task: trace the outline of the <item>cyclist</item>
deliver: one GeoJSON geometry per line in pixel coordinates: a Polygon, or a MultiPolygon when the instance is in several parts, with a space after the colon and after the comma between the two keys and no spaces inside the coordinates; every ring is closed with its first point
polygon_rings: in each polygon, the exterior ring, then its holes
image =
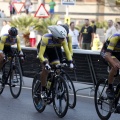
{"type": "Polygon", "coordinates": [[[60,64],[60,60],[62,56],[61,55],[61,51],[58,51],[62,48],[60,47],[63,46],[67,59],[69,62],[70,68],[73,68],[74,67],[72,61],[72,57],[70,52],[68,46],[66,38],[67,37],[67,33],[66,29],[62,26],[58,25],[52,25],[54,26],[49,26],[48,28],[51,33],[48,33],[43,35],[41,40],[40,43],[39,53],[38,55],[43,67],[41,74],[41,97],[43,98],[45,97],[46,81],[50,68],[51,70],[50,64],[60,64]]]}
{"type": "Polygon", "coordinates": [[[108,80],[108,88],[106,90],[107,97],[110,99],[114,99],[114,91],[113,84],[114,78],[117,74],[117,73],[120,68],[120,34],[115,34],[113,35],[109,38],[108,39],[104,44],[102,49],[101,51],[101,55],[104,59],[105,60],[106,60],[111,68],[109,73],[108,80]]]}
{"type": "MultiPolygon", "coordinates": [[[[59,24],[66,29],[67,33],[67,37],[66,37],[69,50],[71,54],[72,57],[73,55],[72,42],[72,38],[69,34],[69,30],[68,25],[64,24],[59,24]]],[[[57,51],[59,54],[61,53],[60,57],[61,55],[60,59],[60,62],[64,61],[62,60],[63,56],[61,46],[59,46],[57,47],[56,45],[57,51]]],[[[40,41],[38,45],[37,46],[37,50],[39,54],[40,43],[40,41]]]]}
{"type": "Polygon", "coordinates": [[[17,43],[17,48],[20,53],[20,55],[23,55],[22,50],[21,52],[20,39],[18,35],[18,31],[15,27],[11,27],[8,31],[8,34],[5,34],[0,37],[0,70],[3,64],[4,58],[5,60],[5,55],[3,54],[10,54],[11,56],[12,52],[11,46],[17,43]]]}

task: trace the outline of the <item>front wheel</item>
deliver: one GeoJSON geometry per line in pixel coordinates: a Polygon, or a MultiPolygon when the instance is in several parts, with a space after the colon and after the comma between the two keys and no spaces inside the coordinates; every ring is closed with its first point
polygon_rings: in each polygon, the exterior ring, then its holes
{"type": "Polygon", "coordinates": [[[12,95],[14,98],[18,98],[21,92],[22,86],[22,73],[21,73],[19,68],[17,66],[13,66],[13,67],[10,74],[10,81],[9,79],[10,85],[10,91],[12,95]]]}
{"type": "Polygon", "coordinates": [[[53,90],[53,106],[55,111],[59,118],[60,117],[61,118],[65,116],[67,112],[69,104],[69,95],[67,86],[65,80],[62,78],[64,77],[58,76],[55,78],[55,82],[53,90]]]}
{"type": "Polygon", "coordinates": [[[0,95],[1,95],[4,89],[5,85],[4,86],[2,75],[3,77],[3,73],[4,72],[0,71],[0,95]]]}
{"type": "Polygon", "coordinates": [[[112,112],[111,111],[111,105],[109,99],[107,98],[106,91],[107,85],[107,81],[103,79],[99,80],[96,86],[95,91],[94,100],[96,111],[101,120],[108,120],[110,117],[112,112]]]}
{"type": "Polygon", "coordinates": [[[41,97],[41,87],[40,74],[36,74],[33,80],[32,87],[32,97],[34,105],[36,110],[40,113],[44,111],[46,106],[45,107],[45,102],[44,101],[41,97]]]}
{"type": "Polygon", "coordinates": [[[67,85],[69,94],[69,107],[71,108],[75,108],[76,104],[76,93],[75,88],[73,82],[69,76],[68,74],[64,73],[62,75],[67,85]]]}

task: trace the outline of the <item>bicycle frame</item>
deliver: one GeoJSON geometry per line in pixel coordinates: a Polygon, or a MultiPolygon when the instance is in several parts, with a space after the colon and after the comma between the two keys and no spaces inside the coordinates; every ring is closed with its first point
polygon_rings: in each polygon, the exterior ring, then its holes
{"type": "Polygon", "coordinates": [[[51,70],[49,74],[53,74],[51,75],[52,77],[51,76],[52,81],[49,91],[47,94],[48,98],[50,97],[52,89],[53,89],[55,81],[56,76],[57,78],[57,73],[56,73],[58,69],[54,69],[56,70],[51,70]]]}
{"type": "Polygon", "coordinates": [[[12,70],[12,69],[15,65],[15,57],[17,57],[17,52],[15,51],[11,57],[10,55],[10,60],[8,55],[6,55],[6,60],[7,60],[4,64],[2,68],[3,74],[4,76],[6,74],[5,67],[8,62],[10,62],[10,67],[8,71],[7,76],[5,76],[4,86],[6,84],[10,85],[9,84],[8,82],[7,84],[8,80],[8,79],[12,70]]]}
{"type": "MultiPolygon", "coordinates": [[[[111,102],[109,104],[113,108],[114,107],[114,109],[116,109],[120,97],[120,83],[116,86],[116,90],[115,90],[115,97],[114,100],[110,100],[111,102]]],[[[103,87],[102,91],[101,91],[99,98],[101,98],[102,94],[104,90],[106,85],[107,85],[107,80],[105,82],[104,86],[103,87]]],[[[111,112],[114,112],[111,108],[112,111],[111,112]]],[[[106,100],[104,99],[104,100],[106,100]]],[[[107,99],[107,98],[106,98],[107,99]]],[[[105,102],[106,103],[106,102],[105,102]]],[[[108,104],[108,103],[107,103],[108,104]]]]}
{"type": "Polygon", "coordinates": [[[52,77],[51,76],[52,82],[50,88],[47,94],[48,98],[50,97],[52,89],[53,89],[55,81],[55,78],[62,73],[64,73],[64,70],[61,68],[55,68],[55,70],[53,66],[53,70],[51,70],[49,74],[53,74],[51,75],[52,77]]]}

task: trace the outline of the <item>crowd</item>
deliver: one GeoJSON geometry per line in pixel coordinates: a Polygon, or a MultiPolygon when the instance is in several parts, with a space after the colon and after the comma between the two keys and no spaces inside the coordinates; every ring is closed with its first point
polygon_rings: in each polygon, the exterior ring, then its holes
{"type": "MultiPolygon", "coordinates": [[[[103,36],[104,36],[104,41],[101,41],[99,37],[99,35],[100,34],[96,33],[97,28],[94,20],[85,19],[84,22],[84,24],[80,31],[78,31],[75,27],[75,22],[72,21],[69,26],[69,34],[72,38],[72,45],[73,49],[80,49],[78,48],[89,50],[97,50],[101,49],[101,48],[103,44],[107,39],[107,38],[116,33],[120,33],[120,22],[115,22],[115,24],[112,20],[108,20],[107,25],[108,23],[108,28],[103,36]]],[[[62,24],[61,20],[60,22],[59,20],[57,24],[62,24]]]]}
{"type": "MultiPolygon", "coordinates": [[[[108,20],[108,30],[107,28],[105,35],[104,33],[105,40],[103,41],[100,40],[98,33],[96,33],[97,28],[96,27],[95,21],[93,20],[90,21],[89,19],[85,19],[84,22],[84,24],[82,28],[80,29],[82,30],[77,30],[76,28],[76,24],[73,20],[70,24],[69,27],[69,34],[72,38],[72,48],[75,49],[79,49],[96,50],[100,50],[103,44],[107,38],[115,33],[120,33],[120,22],[118,22],[114,23],[112,20],[108,20]]],[[[3,24],[3,26],[1,30],[0,31],[0,36],[4,34],[6,34],[10,27],[9,21],[5,21],[4,19],[3,24]]],[[[57,25],[63,24],[62,21],[59,20],[57,23],[57,25]]]]}

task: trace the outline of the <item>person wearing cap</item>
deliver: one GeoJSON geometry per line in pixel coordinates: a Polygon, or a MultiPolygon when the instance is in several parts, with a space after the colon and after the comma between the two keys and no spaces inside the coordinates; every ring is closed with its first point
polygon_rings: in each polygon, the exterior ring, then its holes
{"type": "Polygon", "coordinates": [[[53,26],[48,26],[48,28],[51,33],[44,34],[41,39],[40,44],[40,46],[38,56],[42,65],[42,69],[43,68],[40,76],[41,80],[41,98],[45,99],[44,98],[46,97],[45,93],[46,87],[46,82],[49,71],[51,69],[50,64],[54,64],[56,65],[61,63],[61,53],[57,52],[58,47],[61,48],[61,46],[62,46],[65,52],[65,54],[69,63],[69,67],[71,68],[75,67],[73,66],[73,62],[71,54],[69,50],[66,38],[67,36],[67,32],[65,28],[63,26],[59,25],[51,25],[53,26]]]}

